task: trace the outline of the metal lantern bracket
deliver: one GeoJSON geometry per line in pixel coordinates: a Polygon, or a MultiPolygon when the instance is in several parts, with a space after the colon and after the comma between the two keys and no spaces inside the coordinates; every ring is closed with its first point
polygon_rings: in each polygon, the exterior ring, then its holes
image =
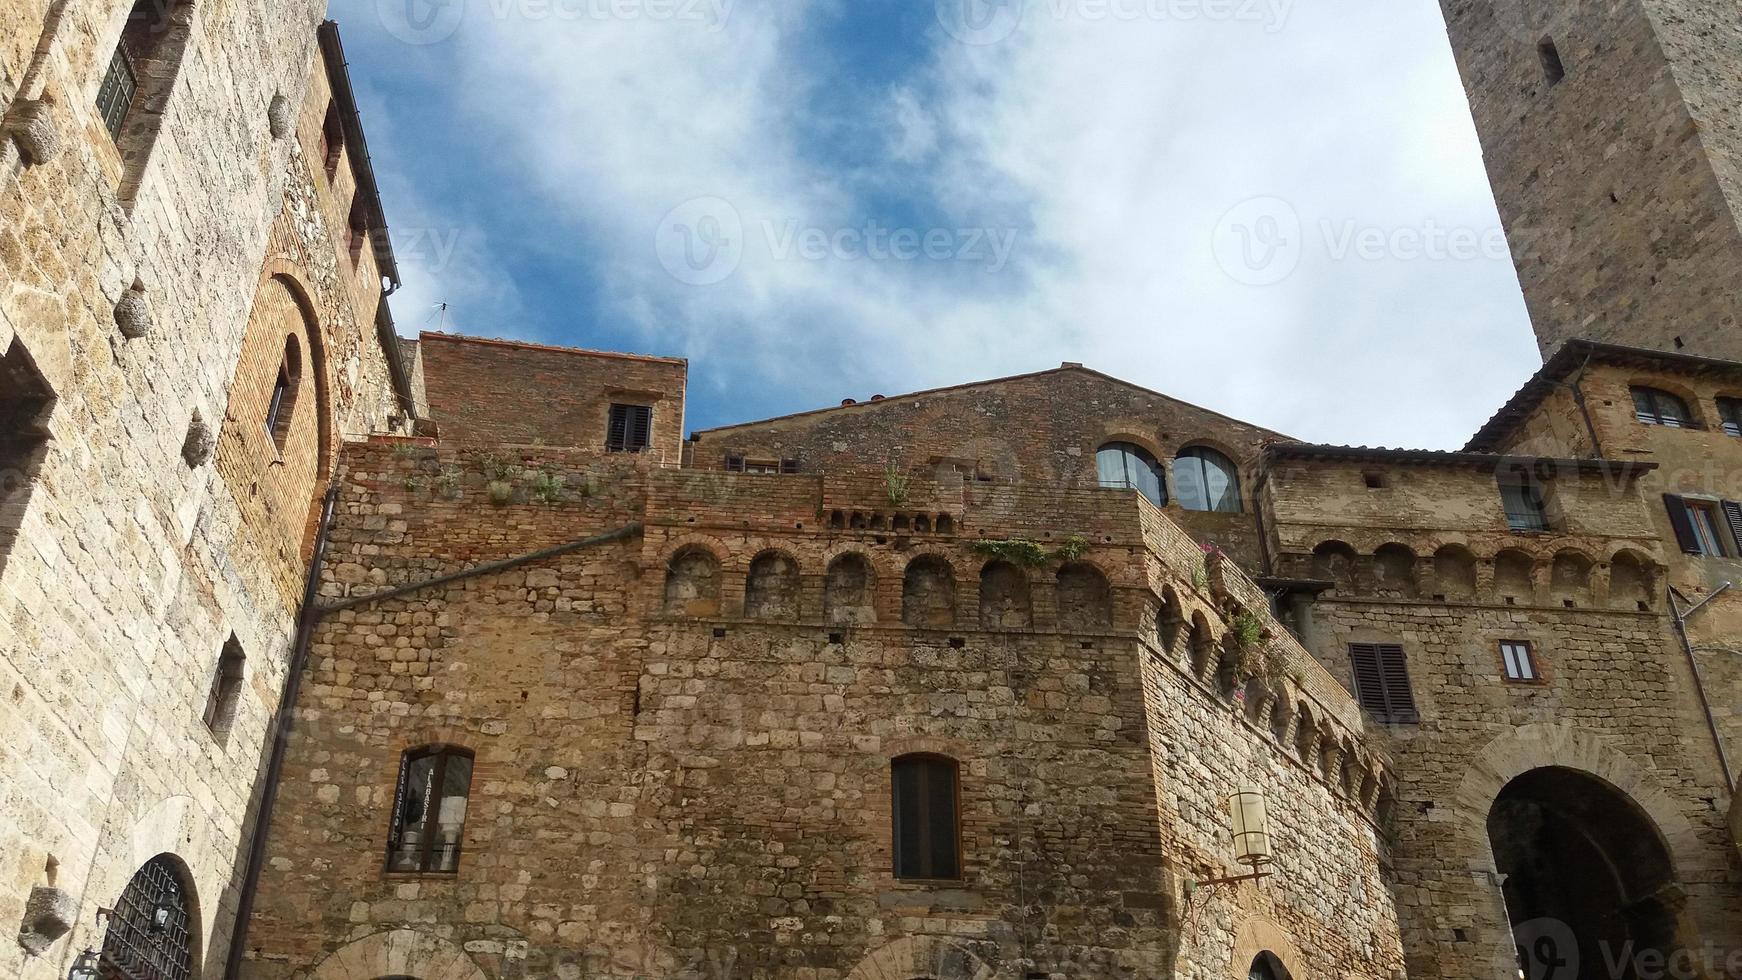
{"type": "Polygon", "coordinates": [[[1204,880],[1186,879],[1183,883],[1185,910],[1182,919],[1189,921],[1197,906],[1199,891],[1209,891],[1217,886],[1237,884],[1250,881],[1255,882],[1274,876],[1275,872],[1268,870],[1254,870],[1248,874],[1204,880]]]}

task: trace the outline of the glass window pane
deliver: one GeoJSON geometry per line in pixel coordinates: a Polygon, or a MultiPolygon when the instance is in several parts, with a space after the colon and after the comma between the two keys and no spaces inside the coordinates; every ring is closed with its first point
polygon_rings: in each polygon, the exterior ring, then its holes
{"type": "Polygon", "coordinates": [[[1176,488],[1181,505],[1189,510],[1231,513],[1242,510],[1237,471],[1232,462],[1219,453],[1209,449],[1196,448],[1186,450],[1175,460],[1174,469],[1176,488]]]}
{"type": "Polygon", "coordinates": [[[1166,498],[1159,465],[1149,453],[1138,446],[1126,443],[1114,443],[1103,447],[1098,451],[1096,460],[1098,481],[1103,488],[1136,489],[1157,506],[1165,505],[1166,498]]]}

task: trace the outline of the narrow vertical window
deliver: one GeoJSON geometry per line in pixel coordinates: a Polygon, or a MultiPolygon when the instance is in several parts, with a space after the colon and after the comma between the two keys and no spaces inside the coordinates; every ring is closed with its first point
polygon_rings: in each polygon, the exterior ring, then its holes
{"type": "Polygon", "coordinates": [[[1499,488],[1508,526],[1511,530],[1526,532],[1544,532],[1551,529],[1543,486],[1527,473],[1515,472],[1502,475],[1499,488]]]}
{"type": "Polygon", "coordinates": [[[1556,85],[1565,78],[1566,72],[1564,64],[1555,42],[1549,38],[1544,38],[1539,42],[1538,51],[1543,72],[1550,86],[1556,85]]]}
{"type": "Polygon", "coordinates": [[[348,216],[348,248],[351,260],[354,265],[360,262],[361,256],[369,235],[369,224],[367,212],[360,193],[353,201],[348,216]]]}
{"type": "Polygon", "coordinates": [[[281,453],[285,448],[294,414],[294,410],[299,386],[301,365],[300,346],[296,337],[292,335],[287,337],[269,401],[263,426],[277,448],[281,453]]]}
{"type": "Polygon", "coordinates": [[[1534,681],[1539,679],[1531,645],[1524,641],[1501,641],[1500,647],[1506,679],[1510,681],[1534,681]]]}
{"type": "Polygon", "coordinates": [[[959,808],[959,770],[955,761],[946,757],[929,755],[911,755],[895,759],[892,767],[895,870],[896,878],[926,880],[955,880],[961,878],[959,808]]]}
{"type": "Polygon", "coordinates": [[[55,401],[54,393],[19,339],[14,339],[6,349],[0,351],[0,568],[4,567],[18,530],[24,518],[45,457],[50,434],[47,426],[55,401]]]}
{"type": "Polygon", "coordinates": [[[651,442],[652,407],[643,405],[624,405],[612,404],[609,411],[606,451],[613,452],[638,453],[649,449],[651,442]]]}
{"type": "Polygon", "coordinates": [[[138,190],[143,172],[167,113],[167,108],[191,35],[192,12],[185,0],[134,0],[115,47],[104,69],[94,105],[122,158],[122,179],[117,193],[122,202],[130,204],[138,190]]]}
{"type": "Polygon", "coordinates": [[[465,749],[448,746],[436,746],[409,751],[402,757],[388,845],[387,868],[391,872],[456,873],[473,769],[473,754],[465,749]]]}
{"type": "Polygon", "coordinates": [[[1742,399],[1719,397],[1716,401],[1723,432],[1733,437],[1742,437],[1742,399]]]}
{"type": "Polygon", "coordinates": [[[239,705],[245,670],[245,655],[236,637],[232,635],[222,649],[203,714],[204,725],[215,735],[226,736],[234,723],[239,705]]]}
{"type": "Polygon", "coordinates": [[[1392,644],[1350,644],[1349,651],[1359,700],[1365,710],[1382,724],[1411,724],[1419,721],[1419,713],[1414,700],[1403,647],[1392,644]]]}
{"type": "Polygon", "coordinates": [[[319,153],[324,171],[330,181],[335,176],[345,145],[344,132],[336,101],[329,100],[323,123],[319,147],[319,153]]]}

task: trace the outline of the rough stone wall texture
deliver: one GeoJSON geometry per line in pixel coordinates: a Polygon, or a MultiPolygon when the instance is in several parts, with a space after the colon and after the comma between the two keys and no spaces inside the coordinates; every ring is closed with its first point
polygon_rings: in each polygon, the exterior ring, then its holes
{"type": "Polygon", "coordinates": [[[447,445],[545,445],[604,449],[611,404],[652,406],[652,450],[657,457],[674,467],[682,461],[685,388],[688,362],[678,359],[588,351],[425,332],[419,337],[429,409],[447,445]]]}
{"type": "MultiPolygon", "coordinates": [[[[1742,658],[1736,637],[1742,634],[1742,592],[1734,588],[1713,596],[1726,583],[1742,584],[1742,540],[1724,539],[1735,546],[1724,556],[1685,554],[1679,546],[1662,496],[1670,494],[1717,501],[1742,501],[1742,439],[1724,431],[1718,398],[1742,398],[1742,368],[1630,365],[1595,362],[1579,381],[1589,414],[1589,427],[1569,389],[1556,389],[1528,419],[1495,447],[1503,451],[1522,454],[1584,455],[1590,451],[1592,430],[1602,454],[1611,458],[1651,461],[1657,468],[1638,479],[1638,491],[1652,536],[1658,540],[1667,580],[1654,582],[1654,604],[1660,601],[1665,584],[1679,590],[1681,608],[1712,598],[1689,622],[1688,631],[1711,693],[1712,709],[1725,735],[1732,764],[1742,763],[1742,701],[1735,694],[1742,682],[1742,658]],[[1635,384],[1652,387],[1680,396],[1693,414],[1697,428],[1679,428],[1642,423],[1636,416],[1630,390],[1635,384]]],[[[1596,525],[1613,534],[1619,529],[1605,520],[1596,525]]]]}
{"type": "Polygon", "coordinates": [[[1441,0],[1538,341],[1545,354],[1578,337],[1742,360],[1742,217],[1742,135],[1735,108],[1742,94],[1735,67],[1742,50],[1729,0],[1613,0],[1537,3],[1520,0],[1441,0]],[[1551,86],[1537,48],[1543,39],[1552,39],[1565,66],[1565,78],[1551,86]]]}
{"type": "Polygon", "coordinates": [[[1170,463],[1182,448],[1205,445],[1229,456],[1242,471],[1242,492],[1250,499],[1250,469],[1264,440],[1279,437],[1274,433],[1080,367],[1069,366],[1053,371],[896,397],[697,433],[691,447],[692,466],[720,470],[729,454],[773,462],[795,458],[806,473],[884,466],[931,476],[957,476],[970,482],[1076,487],[1097,486],[1096,451],[1106,443],[1124,441],[1144,447],[1168,470],[1168,516],[1202,540],[1212,541],[1251,568],[1260,566],[1257,528],[1249,505],[1244,513],[1191,512],[1177,505],[1170,463]]]}
{"type": "MultiPolygon", "coordinates": [[[[30,890],[51,880],[77,897],[80,918],[71,934],[37,957],[0,943],[0,974],[32,980],[64,978],[75,951],[101,942],[94,909],[114,905],[130,876],[152,856],[169,851],[186,866],[197,901],[197,966],[208,977],[221,967],[266,726],[278,699],[294,616],[284,590],[291,558],[272,544],[306,515],[270,515],[245,503],[255,492],[229,464],[188,466],[180,449],[195,413],[214,431],[247,383],[237,377],[251,308],[277,242],[325,234],[293,208],[301,151],[296,141],[271,138],[266,111],[276,94],[298,101],[312,66],[322,2],[204,2],[185,12],[189,41],[152,146],[131,146],[125,161],[97,116],[93,101],[131,3],[121,0],[53,5],[26,0],[0,9],[0,101],[46,97],[67,149],[48,163],[26,164],[11,139],[0,141],[0,350],[27,351],[58,397],[48,422],[52,438],[0,576],[0,856],[0,922],[17,923],[30,890]],[[226,738],[215,738],[200,719],[221,649],[233,633],[247,656],[240,710],[226,738]],[[112,311],[136,281],[146,290],[154,329],[136,340],[121,337],[112,311]]],[[[349,399],[335,379],[334,413],[356,430],[373,430],[379,420],[361,366],[349,399]]],[[[373,333],[329,341],[335,371],[362,350],[373,333]]],[[[319,264],[307,281],[321,312],[349,306],[320,294],[319,264]]]]}
{"type": "MultiPolygon", "coordinates": [[[[1563,766],[1591,773],[1620,788],[1641,806],[1668,840],[1698,936],[1726,954],[1737,947],[1742,884],[1724,814],[1729,796],[1688,665],[1672,634],[1662,594],[1666,557],[1645,495],[1619,484],[1567,496],[1566,531],[1526,538],[1506,532],[1494,509],[1492,476],[1448,467],[1379,467],[1293,462],[1270,473],[1265,504],[1281,564],[1312,569],[1316,544],[1333,537],[1354,545],[1356,567],[1313,607],[1305,638],[1323,663],[1345,683],[1354,684],[1347,649],[1352,642],[1401,644],[1422,722],[1386,728],[1399,775],[1394,862],[1398,906],[1412,977],[1490,977],[1513,961],[1511,939],[1485,823],[1498,791],[1515,775],[1539,766],[1563,766]],[[1396,542],[1425,557],[1449,546],[1473,560],[1474,588],[1463,592],[1439,586],[1442,565],[1424,560],[1407,567],[1417,582],[1400,594],[1371,569],[1380,546],[1396,542]],[[1527,684],[1506,682],[1498,644],[1504,639],[1531,643],[1543,680],[1527,684]],[[1357,478],[1364,469],[1383,469],[1389,487],[1370,491],[1357,478]],[[1637,569],[1652,586],[1624,593],[1618,584],[1637,569]],[[1520,585],[1506,585],[1508,557],[1519,559],[1520,585]]],[[[1734,686],[1710,686],[1720,700],[1733,701],[1734,686]]]]}
{"type": "Polygon", "coordinates": [[[324,596],[344,600],[641,521],[639,536],[333,613],[317,629],[252,938],[248,977],[346,977],[331,964],[364,958],[406,925],[441,941],[401,959],[393,971],[418,975],[556,976],[562,972],[840,977],[980,974],[981,967],[1083,975],[1225,977],[1259,935],[1302,974],[1387,978],[1401,959],[1372,821],[1389,774],[1348,718],[1346,692],[1292,693],[1263,703],[1304,704],[1325,744],[1348,748],[1349,768],[1293,754],[1294,737],[1156,644],[1156,581],[1225,633],[1231,592],[1200,591],[1172,558],[1203,559],[1184,532],[1151,531],[1162,516],[1129,492],[1026,489],[1023,500],[962,499],[946,533],[834,528],[818,517],[887,505],[881,480],[662,470],[649,461],[543,449],[517,449],[509,482],[560,474],[567,493],[493,506],[485,488],[504,476],[502,453],[377,442],[348,448],[324,596]],[[401,751],[430,742],[460,743],[478,753],[459,874],[449,877],[383,873],[384,835],[401,751]],[[1029,570],[1034,626],[988,631],[977,627],[978,540],[1042,535],[1091,537],[1075,576],[1104,576],[1114,622],[1096,631],[1060,631],[1059,559],[1029,570]],[[964,880],[923,884],[895,880],[891,869],[889,764],[914,751],[948,754],[960,762],[964,880]],[[1262,887],[1220,888],[1183,907],[1180,880],[1235,872],[1225,797],[1248,781],[1270,791],[1279,837],[1279,873],[1262,887]],[[905,566],[930,556],[955,578],[952,626],[915,630],[899,623],[905,566]],[[864,561],[869,604],[850,628],[824,620],[828,566],[846,554],[864,561]],[[695,619],[671,611],[667,573],[692,581],[698,550],[718,562],[719,608],[695,619]],[[770,553],[798,569],[795,622],[753,621],[770,553]]]}

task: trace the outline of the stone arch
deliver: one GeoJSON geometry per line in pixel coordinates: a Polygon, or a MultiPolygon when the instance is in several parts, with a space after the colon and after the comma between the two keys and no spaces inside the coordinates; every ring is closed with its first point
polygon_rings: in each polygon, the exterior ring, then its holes
{"type": "Polygon", "coordinates": [[[902,621],[909,626],[945,628],[955,624],[955,579],[953,569],[947,560],[935,554],[919,555],[909,562],[903,576],[902,621]]]}
{"type": "Polygon", "coordinates": [[[942,980],[992,980],[997,973],[966,944],[941,937],[927,936],[908,936],[887,943],[873,951],[858,963],[848,976],[846,980],[913,980],[917,978],[938,978],[942,980]]]}
{"type": "Polygon", "coordinates": [[[1551,599],[1557,604],[1570,604],[1580,608],[1589,608],[1592,604],[1592,574],[1594,566],[1590,558],[1577,550],[1565,549],[1557,553],[1552,560],[1550,571],[1551,599]]]}
{"type": "Polygon", "coordinates": [[[1655,607],[1654,567],[1650,560],[1630,549],[1623,549],[1616,552],[1610,560],[1608,600],[1611,607],[1644,611],[1655,607]]]}
{"type": "Polygon", "coordinates": [[[1267,953],[1277,959],[1287,972],[1289,980],[1308,980],[1309,974],[1305,972],[1306,962],[1293,938],[1272,920],[1260,915],[1254,915],[1243,920],[1235,932],[1233,952],[1229,964],[1230,980],[1248,980],[1252,965],[1259,956],[1267,953]]]}
{"type": "Polygon", "coordinates": [[[1163,652],[1170,654],[1176,653],[1187,629],[1180,600],[1175,590],[1169,585],[1163,591],[1156,612],[1157,641],[1163,652]]]}
{"type": "Polygon", "coordinates": [[[1534,769],[1566,768],[1595,777],[1628,798],[1654,823],[1682,874],[1717,870],[1725,865],[1709,856],[1690,822],[1647,769],[1595,733],[1570,724],[1542,723],[1522,727],[1492,740],[1476,754],[1452,797],[1456,808],[1455,831],[1473,862],[1470,871],[1494,874],[1492,854],[1487,842],[1487,817],[1502,790],[1516,778],[1534,769]]]}
{"type": "Polygon", "coordinates": [[[1056,603],[1059,629],[1070,631],[1093,631],[1111,629],[1113,617],[1112,589],[1107,576],[1097,567],[1089,563],[1077,561],[1067,563],[1059,569],[1056,578],[1056,603]]]}
{"type": "Polygon", "coordinates": [[[1352,593],[1356,575],[1357,554],[1354,548],[1347,543],[1339,540],[1322,542],[1314,548],[1312,555],[1313,574],[1318,579],[1332,581],[1336,592],[1345,594],[1352,593]]]}
{"type": "Polygon", "coordinates": [[[185,977],[201,977],[204,942],[201,903],[190,867],[174,850],[152,855],[134,869],[123,889],[109,894],[103,902],[113,910],[99,936],[104,963],[118,965],[122,974],[139,956],[139,946],[151,933],[157,933],[158,949],[153,953],[173,969],[186,963],[185,977]],[[153,923],[159,916],[169,920],[161,924],[153,923]]]}
{"type": "Polygon", "coordinates": [[[309,980],[357,980],[361,978],[400,976],[414,976],[422,980],[488,980],[487,976],[460,947],[437,936],[410,929],[400,929],[370,935],[346,945],[325,958],[309,976],[309,980]]]}
{"type": "Polygon", "coordinates": [[[1374,553],[1375,593],[1381,596],[1396,598],[1414,598],[1417,593],[1415,566],[1416,562],[1416,553],[1407,546],[1399,543],[1392,542],[1380,546],[1374,553]]]}
{"type": "Polygon", "coordinates": [[[1268,723],[1269,731],[1279,744],[1285,744],[1290,727],[1293,721],[1294,705],[1286,695],[1286,690],[1278,690],[1272,702],[1268,723]]]}
{"type": "Polygon", "coordinates": [[[1032,627],[1032,605],[1028,575],[1012,564],[1001,560],[989,561],[981,570],[979,587],[979,621],[981,628],[992,630],[1027,629],[1032,627]]]}
{"type": "Polygon", "coordinates": [[[275,282],[287,290],[301,311],[305,332],[306,375],[313,379],[313,390],[319,427],[318,452],[319,465],[317,482],[323,485],[330,479],[336,453],[335,417],[331,402],[330,362],[321,320],[311,292],[305,283],[306,276],[301,267],[283,258],[268,259],[261,285],[262,289],[268,282],[275,282]]]}
{"type": "Polygon", "coordinates": [[[1534,561],[1527,553],[1515,549],[1506,549],[1494,557],[1494,590],[1502,600],[1511,599],[1517,604],[1528,604],[1534,601],[1534,561]]]}
{"type": "Polygon", "coordinates": [[[800,591],[800,575],[798,562],[784,551],[770,550],[758,554],[750,563],[746,577],[744,601],[744,613],[747,618],[764,620],[787,621],[796,620],[799,615],[800,591]]]}
{"type": "Polygon", "coordinates": [[[1476,560],[1474,555],[1468,548],[1458,544],[1447,544],[1436,551],[1433,560],[1435,594],[1463,598],[1473,597],[1477,592],[1476,560]]]}
{"type": "Polygon", "coordinates": [[[668,561],[664,589],[663,610],[666,614],[697,617],[718,616],[720,608],[721,562],[712,550],[698,544],[688,544],[676,551],[668,561]]]}
{"type": "Polygon", "coordinates": [[[1189,636],[1190,668],[1192,675],[1201,680],[1207,679],[1211,671],[1219,665],[1219,659],[1213,634],[1206,615],[1201,610],[1193,613],[1189,636]]]}
{"type": "Polygon", "coordinates": [[[872,623],[876,620],[875,607],[874,571],[870,562],[861,552],[849,551],[836,556],[827,567],[824,586],[824,607],[825,621],[831,625],[851,625],[872,623]]]}

